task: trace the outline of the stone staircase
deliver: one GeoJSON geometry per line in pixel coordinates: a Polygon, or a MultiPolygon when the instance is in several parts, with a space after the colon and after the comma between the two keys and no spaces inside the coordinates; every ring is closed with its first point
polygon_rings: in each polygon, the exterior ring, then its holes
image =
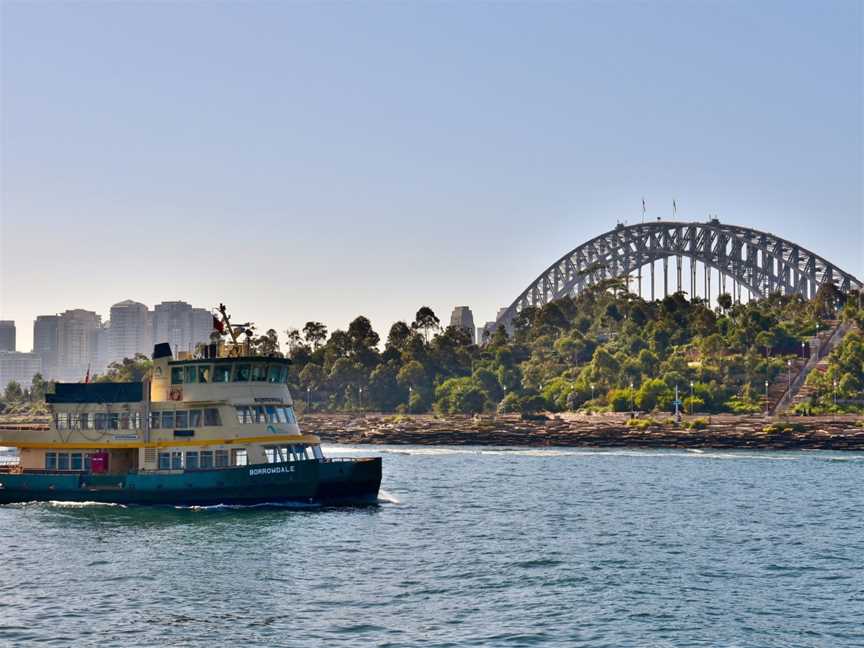
{"type": "Polygon", "coordinates": [[[840,344],[852,327],[851,323],[845,323],[834,320],[828,322],[829,329],[810,339],[810,354],[806,361],[802,359],[796,359],[791,368],[792,379],[790,384],[788,373],[780,375],[773,385],[769,385],[769,410],[773,415],[781,414],[797,403],[806,401],[814,391],[805,384],[807,376],[814,370],[826,371],[828,362],[827,357],[834,348],[840,344]],[[772,390],[776,396],[772,400],[772,390]]]}

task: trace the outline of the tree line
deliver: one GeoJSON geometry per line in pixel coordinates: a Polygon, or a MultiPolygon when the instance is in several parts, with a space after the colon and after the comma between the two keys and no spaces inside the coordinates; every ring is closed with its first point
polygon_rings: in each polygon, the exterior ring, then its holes
{"type": "MultiPolygon", "coordinates": [[[[682,409],[703,412],[759,412],[765,408],[765,381],[772,382],[785,371],[789,359],[807,352],[806,342],[819,330],[826,331],[836,317],[852,320],[864,329],[864,311],[858,309],[857,300],[830,287],[821,289],[813,300],[775,294],[757,301],[736,304],[728,294],[719,295],[717,308],[681,292],[650,302],[627,292],[621,280],[611,280],[543,306],[522,309],[509,333],[502,326],[476,345],[468,332],[444,325],[430,307],[421,307],[410,321],[394,322],[383,341],[366,316],[358,316],[344,329],[330,330],[321,322],[309,321],[300,329],[287,329],[282,347],[276,330],[249,337],[250,346],[263,355],[284,355],[292,359],[289,384],[298,406],[318,411],[356,411],[466,413],[491,412],[673,410],[677,390],[682,409]]],[[[810,378],[815,391],[808,408],[862,410],[861,391],[864,386],[864,340],[854,332],[829,358],[829,371],[810,378]]],[[[139,380],[149,371],[149,360],[141,355],[110,365],[107,373],[94,380],[139,380]]],[[[8,402],[28,396],[10,385],[3,397],[8,402]]],[[[31,398],[46,387],[33,387],[31,398]]]]}

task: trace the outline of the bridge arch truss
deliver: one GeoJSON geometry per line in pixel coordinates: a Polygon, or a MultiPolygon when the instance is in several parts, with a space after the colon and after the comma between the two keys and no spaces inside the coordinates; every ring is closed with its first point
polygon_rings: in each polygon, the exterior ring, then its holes
{"type": "Polygon", "coordinates": [[[813,252],[777,236],[750,228],[724,224],[715,219],[707,222],[683,222],[655,221],[630,226],[618,225],[615,229],[594,238],[567,253],[538,276],[497,319],[497,323],[510,325],[520,310],[529,306],[538,307],[567,296],[575,296],[588,287],[609,279],[630,277],[636,274],[641,296],[643,268],[648,265],[650,297],[654,299],[656,262],[662,261],[664,293],[670,293],[669,260],[674,259],[674,288],[694,296],[697,291],[697,267],[702,264],[704,271],[704,295],[710,302],[712,269],[719,275],[717,295],[726,291],[726,279],[731,280],[732,298],[740,302],[742,289],[752,297],[764,297],[772,293],[798,294],[811,299],[822,286],[832,285],[844,292],[863,289],[862,282],[813,252]],[[682,281],[683,258],[689,260],[689,291],[682,281]]]}

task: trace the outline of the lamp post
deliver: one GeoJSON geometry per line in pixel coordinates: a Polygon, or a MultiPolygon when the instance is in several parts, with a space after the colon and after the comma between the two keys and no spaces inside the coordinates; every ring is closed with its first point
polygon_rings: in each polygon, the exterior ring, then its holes
{"type": "Polygon", "coordinates": [[[694,388],[694,384],[691,380],[689,384],[690,388],[690,403],[689,412],[691,416],[693,412],[694,388]]]}
{"type": "Polygon", "coordinates": [[[307,387],[307,410],[308,412],[311,408],[311,387],[307,387]]]}
{"type": "Polygon", "coordinates": [[[631,419],[634,415],[634,400],[633,389],[634,385],[633,381],[631,381],[629,386],[630,390],[629,392],[631,408],[631,419]]]}
{"type": "Polygon", "coordinates": [[[791,370],[792,362],[790,358],[787,362],[787,384],[788,382],[786,398],[788,400],[791,396],[791,370]]]}
{"type": "Polygon", "coordinates": [[[838,384],[837,380],[835,378],[833,381],[833,391],[832,398],[834,407],[836,408],[836,391],[838,384]]]}
{"type": "Polygon", "coordinates": [[[359,407],[362,412],[362,398],[363,388],[359,386],[358,391],[358,395],[359,407]]]}
{"type": "Polygon", "coordinates": [[[769,411],[768,390],[769,386],[769,382],[770,381],[766,380],[764,381],[765,393],[766,415],[768,415],[769,411]]]}
{"type": "Polygon", "coordinates": [[[805,358],[805,343],[803,340],[801,343],[801,354],[802,358],[805,358]]]}
{"type": "Polygon", "coordinates": [[[413,387],[409,386],[409,390],[408,388],[409,394],[408,405],[407,407],[409,414],[411,410],[411,399],[413,392],[413,387]]]}
{"type": "Polygon", "coordinates": [[[594,400],[595,396],[595,386],[593,383],[590,385],[591,391],[591,397],[592,401],[594,400]]]}

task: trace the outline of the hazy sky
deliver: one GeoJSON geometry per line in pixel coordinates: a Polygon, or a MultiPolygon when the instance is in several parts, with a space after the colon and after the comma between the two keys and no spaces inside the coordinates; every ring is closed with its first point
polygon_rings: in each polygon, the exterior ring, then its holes
{"type": "Polygon", "coordinates": [[[480,325],[562,254],[621,220],[638,221],[644,194],[650,217],[669,217],[674,196],[682,219],[704,220],[709,211],[724,221],[769,230],[808,247],[864,278],[864,166],[862,162],[862,4],[858,2],[712,2],[404,3],[16,2],[0,1],[2,196],[0,219],[0,318],[18,321],[19,350],[30,350],[33,317],[79,306],[107,315],[110,304],[129,298],[149,303],[180,298],[208,308],[224,300],[237,317],[281,330],[314,319],[342,328],[357,314],[366,314],[384,337],[390,324],[428,303],[445,320],[454,305],[470,304],[480,325]]]}

